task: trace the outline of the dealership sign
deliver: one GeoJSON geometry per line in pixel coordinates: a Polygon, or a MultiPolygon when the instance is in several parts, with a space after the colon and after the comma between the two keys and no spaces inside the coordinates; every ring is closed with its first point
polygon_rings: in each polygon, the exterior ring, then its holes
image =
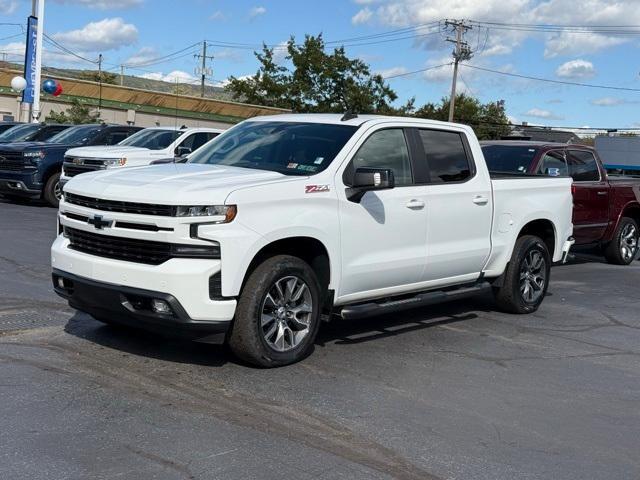
{"type": "Polygon", "coordinates": [[[24,77],[27,81],[27,85],[23,93],[22,102],[33,104],[34,100],[36,77],[36,61],[37,43],[36,43],[38,24],[38,19],[33,16],[28,17],[27,38],[25,56],[25,64],[24,77]]]}

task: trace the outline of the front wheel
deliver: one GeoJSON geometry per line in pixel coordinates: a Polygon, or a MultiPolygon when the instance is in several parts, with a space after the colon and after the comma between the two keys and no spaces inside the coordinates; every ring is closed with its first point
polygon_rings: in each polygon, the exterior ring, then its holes
{"type": "Polygon", "coordinates": [[[228,343],[234,353],[243,360],[262,367],[276,367],[297,362],[309,355],[313,349],[314,341],[320,324],[321,288],[315,273],[307,263],[296,257],[284,255],[279,255],[266,260],[252,272],[244,287],[239,299],[233,324],[228,343]]]}
{"type": "Polygon", "coordinates": [[[43,197],[48,204],[52,206],[57,208],[59,204],[62,194],[62,188],[60,184],[60,172],[52,174],[47,181],[45,185],[43,193],[43,197]]]}
{"type": "Polygon", "coordinates": [[[632,219],[624,216],[620,221],[613,238],[604,251],[605,257],[609,263],[620,265],[630,265],[636,256],[640,239],[640,233],[637,222],[632,219]]]}
{"type": "Polygon", "coordinates": [[[516,242],[512,256],[504,275],[503,286],[494,288],[494,295],[497,305],[506,312],[519,314],[532,313],[538,309],[546,294],[549,282],[551,261],[547,246],[538,236],[526,235],[519,238],[516,242]]]}

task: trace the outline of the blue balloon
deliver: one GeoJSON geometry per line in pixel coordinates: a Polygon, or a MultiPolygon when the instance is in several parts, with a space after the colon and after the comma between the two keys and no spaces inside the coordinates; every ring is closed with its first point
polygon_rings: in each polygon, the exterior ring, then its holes
{"type": "Polygon", "coordinates": [[[43,82],[42,87],[43,91],[47,93],[52,94],[56,91],[57,87],[57,82],[52,79],[48,79],[43,82]]]}

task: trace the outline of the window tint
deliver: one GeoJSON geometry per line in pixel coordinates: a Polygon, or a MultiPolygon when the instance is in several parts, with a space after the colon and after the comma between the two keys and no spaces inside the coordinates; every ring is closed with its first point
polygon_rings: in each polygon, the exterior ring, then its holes
{"type": "Polygon", "coordinates": [[[194,151],[206,143],[218,134],[211,132],[199,132],[194,134],[193,134],[184,139],[180,146],[189,148],[194,151]]]}
{"type": "Polygon", "coordinates": [[[150,129],[145,129],[137,132],[121,142],[121,145],[145,148],[152,150],[160,150],[168,147],[180,136],[184,133],[184,131],[156,129],[152,128],[150,129]]]}
{"type": "Polygon", "coordinates": [[[108,133],[106,137],[103,142],[106,145],[115,145],[128,138],[132,132],[130,131],[119,130],[115,130],[108,133]]]}
{"type": "Polygon", "coordinates": [[[543,175],[554,176],[568,176],[568,168],[563,153],[560,151],[551,151],[546,153],[542,159],[538,173],[543,175]]]}
{"type": "Polygon", "coordinates": [[[351,168],[355,173],[355,169],[363,167],[389,169],[393,171],[395,180],[395,184],[399,186],[412,184],[413,182],[408,150],[403,129],[388,129],[376,132],[371,135],[360,148],[353,159],[351,168]]]}
{"type": "Polygon", "coordinates": [[[471,169],[460,133],[434,130],[419,130],[420,137],[423,143],[429,167],[431,182],[437,183],[441,183],[463,181],[471,176],[471,169]]]}
{"type": "Polygon", "coordinates": [[[488,169],[493,173],[525,173],[529,172],[532,163],[538,151],[536,148],[531,148],[527,146],[501,145],[489,145],[482,146],[482,149],[488,169]]]}
{"type": "Polygon", "coordinates": [[[569,167],[569,173],[574,181],[600,181],[600,175],[595,157],[594,157],[593,153],[587,151],[569,150],[567,153],[567,160],[569,167]]]}
{"type": "Polygon", "coordinates": [[[48,126],[43,128],[29,138],[28,141],[47,141],[54,136],[63,131],[69,128],[69,126],[48,126]]]}

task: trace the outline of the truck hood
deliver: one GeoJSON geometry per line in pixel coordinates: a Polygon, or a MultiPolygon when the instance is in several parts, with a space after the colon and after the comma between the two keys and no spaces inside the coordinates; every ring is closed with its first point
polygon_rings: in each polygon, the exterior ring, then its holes
{"type": "Polygon", "coordinates": [[[5,151],[21,151],[42,150],[46,151],[55,150],[64,150],[69,149],[70,145],[61,144],[57,143],[37,142],[17,142],[15,143],[11,143],[3,144],[1,148],[5,151]]]}
{"type": "Polygon", "coordinates": [[[158,154],[158,155],[167,156],[165,150],[151,150],[146,148],[126,146],[111,145],[113,146],[95,146],[75,148],[68,151],[68,155],[73,156],[79,156],[87,158],[119,158],[124,156],[158,154]]]}
{"type": "Polygon", "coordinates": [[[275,172],[226,166],[195,164],[165,164],[159,165],[118,169],[87,173],[72,178],[64,187],[65,192],[96,198],[141,203],[173,205],[204,205],[223,204],[230,193],[236,189],[265,184],[298,180],[305,177],[292,177],[275,172]]]}

